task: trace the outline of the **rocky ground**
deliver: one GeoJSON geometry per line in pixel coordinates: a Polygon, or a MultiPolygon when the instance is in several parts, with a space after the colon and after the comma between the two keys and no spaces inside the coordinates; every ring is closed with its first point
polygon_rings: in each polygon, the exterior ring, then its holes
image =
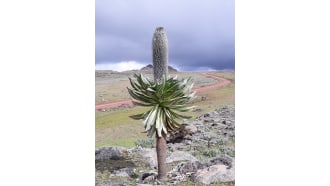
{"type": "Polygon", "coordinates": [[[191,122],[184,123],[184,128],[173,135],[168,136],[167,151],[167,159],[166,159],[168,171],[166,183],[161,183],[156,179],[157,175],[157,159],[154,139],[141,140],[136,142],[137,146],[133,148],[129,149],[121,147],[106,147],[96,150],[95,155],[96,181],[96,185],[103,186],[154,185],[235,185],[235,110],[234,106],[227,106],[202,115],[191,122]]]}

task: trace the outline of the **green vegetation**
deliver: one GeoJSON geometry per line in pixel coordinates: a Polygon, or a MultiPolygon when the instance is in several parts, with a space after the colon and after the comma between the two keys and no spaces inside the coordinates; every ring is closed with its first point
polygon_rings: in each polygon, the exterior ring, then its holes
{"type": "Polygon", "coordinates": [[[108,112],[104,112],[96,111],[96,131],[95,129],[96,149],[105,146],[114,146],[133,147],[136,140],[146,138],[146,135],[143,130],[143,126],[140,121],[133,120],[129,116],[140,113],[146,111],[146,108],[140,108],[135,107],[125,110],[119,110],[108,112]]]}
{"type": "Polygon", "coordinates": [[[144,126],[146,131],[148,132],[148,136],[151,137],[155,132],[161,138],[163,131],[165,134],[174,132],[180,128],[181,128],[181,124],[177,121],[179,120],[192,118],[189,116],[185,116],[180,114],[180,112],[185,112],[189,111],[195,107],[186,105],[194,98],[195,93],[190,93],[193,85],[188,85],[189,79],[185,79],[179,80],[176,78],[172,78],[166,79],[165,75],[160,81],[155,83],[147,79],[141,74],[139,75],[135,75],[137,81],[130,80],[131,85],[132,89],[128,88],[129,94],[134,98],[133,103],[139,106],[148,107],[152,107],[147,111],[143,113],[131,116],[131,118],[138,120],[143,119],[144,126]]]}
{"type": "Polygon", "coordinates": [[[139,123],[141,122],[137,122],[129,117],[130,115],[134,115],[146,111],[146,108],[137,107],[133,107],[135,108],[124,110],[120,110],[109,112],[104,112],[96,111],[96,129],[97,129],[114,126],[115,125],[124,125],[128,122],[132,122],[139,123]]]}
{"type": "MultiPolygon", "coordinates": [[[[147,111],[147,108],[132,106],[134,107],[128,108],[119,108],[115,110],[103,112],[99,111],[95,111],[96,121],[95,139],[96,139],[95,145],[97,149],[104,146],[116,146],[131,147],[135,146],[135,141],[143,139],[147,139],[147,135],[144,131],[142,121],[137,121],[130,118],[129,116],[138,114],[147,111]]],[[[235,84],[233,79],[233,83],[224,87],[206,92],[198,93],[196,94],[196,98],[191,104],[195,105],[196,107],[195,111],[188,113],[193,116],[190,120],[192,120],[197,117],[204,113],[212,111],[222,106],[227,105],[235,105],[235,84]],[[206,97],[206,100],[202,101],[201,100],[202,95],[206,97]]],[[[234,73],[235,72],[211,72],[214,74],[220,76],[226,76],[225,78],[231,77],[234,78],[234,73]]],[[[195,85],[195,81],[202,75],[196,76],[197,73],[190,73],[190,74],[195,85]]],[[[185,77],[189,77],[189,73],[185,73],[185,77]]],[[[127,92],[126,87],[122,88],[127,92]]],[[[128,84],[130,82],[127,80],[128,84]]]]}
{"type": "Polygon", "coordinates": [[[148,138],[144,139],[140,139],[135,142],[135,145],[138,146],[145,148],[151,148],[155,146],[155,139],[153,138],[148,138]]]}

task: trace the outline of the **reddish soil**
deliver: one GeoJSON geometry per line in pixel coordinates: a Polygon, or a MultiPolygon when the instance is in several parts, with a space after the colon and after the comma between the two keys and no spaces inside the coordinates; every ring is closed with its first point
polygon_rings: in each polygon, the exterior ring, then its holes
{"type": "Polygon", "coordinates": [[[219,88],[227,85],[231,83],[230,81],[224,78],[216,76],[216,75],[205,73],[200,73],[203,75],[207,77],[210,77],[214,79],[218,80],[220,81],[216,84],[208,86],[196,88],[193,89],[193,91],[199,92],[203,92],[216,89],[217,88],[219,88]]]}
{"type": "MultiPolygon", "coordinates": [[[[200,73],[203,75],[207,77],[210,77],[214,79],[218,80],[220,81],[216,84],[208,86],[196,88],[193,89],[193,91],[199,92],[203,92],[213,90],[217,88],[219,88],[227,85],[231,83],[230,81],[224,78],[219,77],[215,75],[207,73],[200,73]]],[[[130,100],[125,100],[121,101],[109,103],[104,104],[96,105],[96,110],[101,110],[101,109],[117,107],[123,105],[131,105],[132,103],[132,101],[130,100]]]]}

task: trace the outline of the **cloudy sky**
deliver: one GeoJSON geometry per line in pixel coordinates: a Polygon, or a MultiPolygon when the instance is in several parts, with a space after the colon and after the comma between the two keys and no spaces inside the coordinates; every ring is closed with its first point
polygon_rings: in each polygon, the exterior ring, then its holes
{"type": "Polygon", "coordinates": [[[140,68],[148,64],[152,64],[152,37],[156,27],[163,26],[167,35],[169,47],[169,65],[173,66],[181,71],[199,71],[229,69],[235,69],[235,35],[234,0],[140,0],[136,1],[132,0],[96,0],[95,21],[95,45],[96,49],[95,54],[96,69],[107,69],[120,71],[140,68]]]}

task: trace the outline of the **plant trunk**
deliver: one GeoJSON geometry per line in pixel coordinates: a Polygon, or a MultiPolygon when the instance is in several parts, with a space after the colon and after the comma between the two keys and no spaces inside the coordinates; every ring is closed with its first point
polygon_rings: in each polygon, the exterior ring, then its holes
{"type": "MultiPolygon", "coordinates": [[[[168,70],[168,43],[166,34],[163,28],[164,27],[158,27],[155,31],[152,42],[153,56],[153,70],[154,80],[155,82],[159,82],[164,75],[167,80],[168,70]]],[[[166,175],[166,135],[162,130],[162,134],[160,138],[157,133],[156,136],[156,148],[158,164],[158,179],[161,181],[165,181],[166,175]]]]}
{"type": "Polygon", "coordinates": [[[167,173],[166,168],[166,133],[165,135],[162,131],[162,136],[160,137],[159,138],[157,134],[156,137],[156,150],[157,154],[158,168],[158,179],[163,182],[164,181],[165,181],[167,173]]]}

